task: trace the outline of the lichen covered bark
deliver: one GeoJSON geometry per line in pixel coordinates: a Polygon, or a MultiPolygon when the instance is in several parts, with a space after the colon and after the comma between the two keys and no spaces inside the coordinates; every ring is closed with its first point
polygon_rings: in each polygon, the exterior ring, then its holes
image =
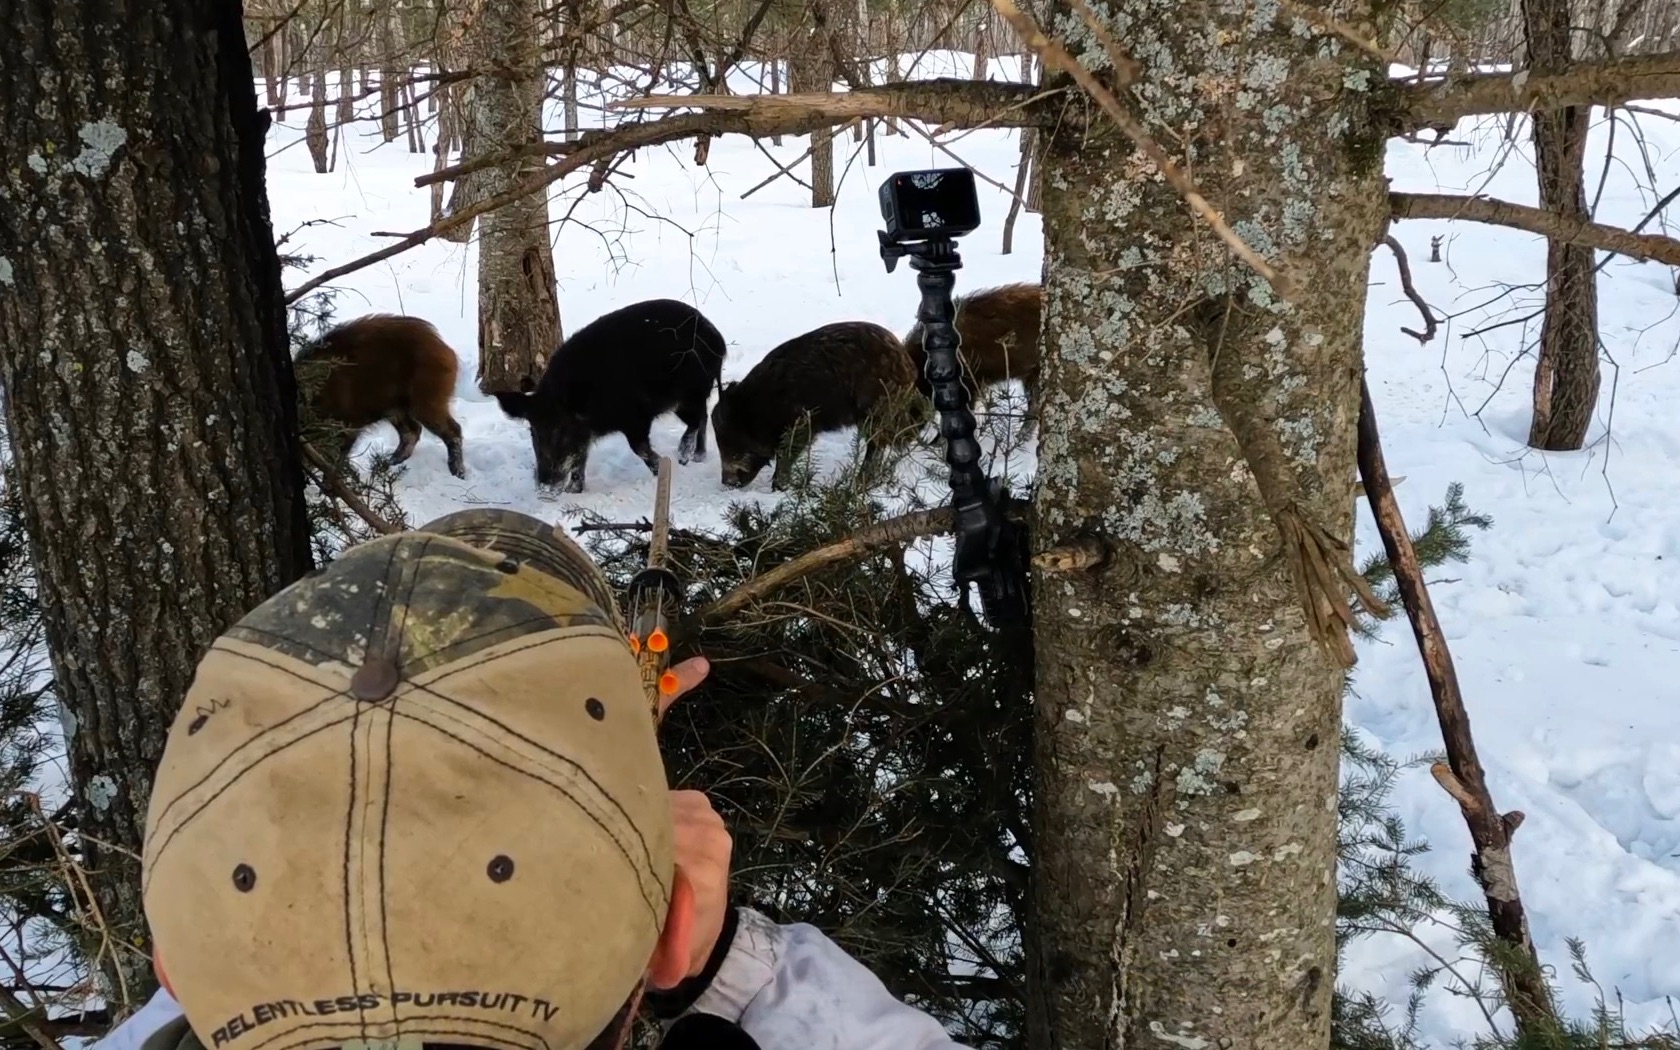
{"type": "Polygon", "coordinates": [[[263,133],[238,5],[214,0],[155,0],[140,3],[8,4],[0,22],[0,366],[13,461],[8,480],[22,497],[64,720],[82,849],[110,938],[104,956],[118,1009],[152,988],[137,866],[154,766],[201,652],[243,613],[309,568],[310,555],[280,274],[263,185],[263,133]]]}
{"type": "MultiPolygon", "coordinates": [[[[1285,498],[1338,542],[1351,541],[1362,329],[1369,255],[1386,222],[1381,141],[1366,118],[1385,71],[1273,0],[1185,7],[1174,0],[1087,0],[1143,70],[1137,84],[1119,94],[1242,238],[1300,287],[1293,305],[1233,258],[1112,122],[1095,114],[1083,132],[1047,131],[1043,159],[1046,307],[1035,547],[1041,550],[1100,536],[1114,553],[1096,574],[1040,573],[1035,580],[1037,659],[1034,991],[1030,1038],[1034,1047],[1304,1050],[1327,1045],[1334,978],[1334,853],[1342,668],[1311,638],[1268,503],[1285,498]]],[[[1105,79],[1115,75],[1096,36],[1067,2],[1055,3],[1046,30],[1105,79]]],[[[1354,25],[1371,14],[1368,1],[1311,5],[1354,25]]]]}
{"type": "MultiPolygon", "coordinates": [[[[488,213],[478,222],[479,338],[478,384],[483,392],[512,391],[539,379],[562,336],[549,222],[548,192],[540,191],[516,203],[488,213]]],[[[471,126],[465,137],[475,150],[498,153],[527,150],[518,160],[478,173],[474,199],[492,198],[537,175],[546,161],[533,148],[542,142],[542,102],[547,84],[538,46],[538,5],[530,0],[482,3],[468,32],[469,59],[473,69],[487,71],[473,80],[468,110],[471,126]]]]}

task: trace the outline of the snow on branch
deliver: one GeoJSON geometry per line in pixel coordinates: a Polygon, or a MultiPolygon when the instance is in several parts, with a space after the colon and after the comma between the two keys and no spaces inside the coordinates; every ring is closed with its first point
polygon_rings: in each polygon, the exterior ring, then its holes
{"type": "Polygon", "coordinates": [[[1542,75],[1526,71],[1440,78],[1417,83],[1398,83],[1400,133],[1453,123],[1470,116],[1555,109],[1583,105],[1611,106],[1630,100],[1680,97],[1680,50],[1661,53],[1575,64],[1562,73],[1542,75]]]}
{"type": "Polygon", "coordinates": [[[1566,216],[1555,212],[1487,197],[1391,192],[1389,196],[1392,215],[1398,219],[1461,219],[1520,229],[1558,241],[1586,246],[1643,260],[1650,260],[1680,266],[1680,240],[1662,235],[1638,234],[1616,227],[1566,216]]]}

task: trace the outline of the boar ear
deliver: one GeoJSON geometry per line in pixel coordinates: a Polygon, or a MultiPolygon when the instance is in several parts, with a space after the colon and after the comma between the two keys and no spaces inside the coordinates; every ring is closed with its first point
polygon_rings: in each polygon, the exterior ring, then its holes
{"type": "Polygon", "coordinates": [[[513,419],[528,419],[528,410],[531,397],[529,392],[495,391],[494,395],[504,414],[513,419]]]}

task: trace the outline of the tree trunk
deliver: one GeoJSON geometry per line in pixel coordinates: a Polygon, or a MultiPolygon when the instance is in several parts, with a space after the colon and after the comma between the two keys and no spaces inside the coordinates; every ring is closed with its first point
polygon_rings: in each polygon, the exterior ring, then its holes
{"type": "Polygon", "coordinates": [[[329,151],[330,142],[327,131],[326,108],[326,78],[324,73],[311,79],[312,101],[306,128],[306,144],[317,173],[325,173],[330,170],[329,151]]]}
{"type": "MultiPolygon", "coordinates": [[[[1157,1047],[1322,1050],[1328,1043],[1335,961],[1335,842],[1342,670],[1311,638],[1270,507],[1291,504],[1335,539],[1351,544],[1363,319],[1369,255],[1387,218],[1382,139],[1364,109],[1387,70],[1332,36],[1306,32],[1287,8],[1185,7],[1175,0],[1088,0],[1115,41],[1135,40],[1149,26],[1143,90],[1122,93],[1157,142],[1200,181],[1200,190],[1271,264],[1307,277],[1293,307],[1227,251],[1109,118],[1095,111],[1089,130],[1047,130],[1042,139],[1046,297],[1034,548],[1040,551],[1097,535],[1113,553],[1100,571],[1036,577],[1034,898],[1039,936],[1032,941],[1029,1043],[1040,1050],[1157,1047]]],[[[1055,0],[1048,24],[1081,24],[1070,0],[1055,0]]],[[[1375,0],[1338,8],[1353,25],[1372,17],[1375,0]]],[[[1083,34],[1084,65],[1095,66],[1097,34],[1083,34]]]]}
{"type": "MultiPolygon", "coordinates": [[[[1598,311],[1594,249],[1557,240],[1548,240],[1546,305],[1536,364],[1529,445],[1538,449],[1569,451],[1581,449],[1591,423],[1600,388],[1597,321],[1598,311]]],[[[1585,192],[1584,158],[1591,111],[1588,106],[1531,114],[1531,131],[1536,153],[1540,208],[1581,219],[1589,218],[1585,192]]],[[[1528,69],[1541,74],[1562,70],[1572,59],[1569,0],[1523,0],[1522,6],[1528,49],[1528,69]]]]}
{"type": "MultiPolygon", "coordinates": [[[[826,43],[818,33],[800,34],[794,58],[790,63],[789,78],[790,93],[827,92],[832,87],[831,61],[826,43]]],[[[831,207],[835,201],[834,166],[834,135],[832,129],[824,128],[812,131],[811,174],[812,208],[831,207]]]]}
{"type": "MultiPolygon", "coordinates": [[[[773,56],[770,60],[770,94],[781,94],[781,60],[773,56]]],[[[771,135],[772,144],[779,147],[784,143],[780,134],[771,135]]]]}
{"type": "MultiPolygon", "coordinates": [[[[460,161],[474,159],[483,147],[475,140],[476,126],[473,111],[476,85],[487,78],[479,77],[473,80],[448,86],[449,100],[446,104],[452,111],[451,127],[453,140],[446,149],[459,149],[460,161]]],[[[472,64],[471,47],[472,35],[477,31],[486,0],[469,0],[458,9],[460,21],[450,28],[438,45],[441,62],[451,69],[470,68],[472,64]]],[[[471,207],[485,196],[484,189],[491,175],[481,170],[451,182],[444,214],[454,214],[471,207]]],[[[440,239],[459,244],[467,244],[478,224],[476,220],[452,228],[439,235],[440,239]]]]}
{"type": "Polygon", "coordinates": [[[568,62],[562,69],[561,74],[563,78],[562,93],[564,140],[568,142],[576,142],[580,132],[578,93],[577,94],[578,78],[575,63],[568,62]]]}
{"type": "Polygon", "coordinates": [[[263,73],[267,103],[270,108],[276,108],[284,104],[284,95],[280,85],[281,66],[280,61],[281,33],[273,32],[271,27],[269,35],[262,48],[263,73]]]}
{"type": "MultiPolygon", "coordinates": [[[[546,191],[539,191],[517,203],[486,214],[478,220],[479,338],[478,385],[483,392],[520,389],[525,381],[536,382],[561,337],[546,191]]],[[[534,32],[539,6],[537,0],[483,3],[467,36],[472,68],[491,72],[474,80],[468,108],[468,142],[475,150],[505,152],[540,145],[546,80],[534,32]]],[[[483,198],[496,196],[541,172],[546,159],[532,149],[515,162],[480,172],[475,193],[483,198]]]]}
{"type": "Polygon", "coordinates": [[[0,43],[0,282],[0,382],[58,694],[61,698],[83,858],[108,929],[105,973],[114,1010],[138,1004],[154,988],[137,864],[154,767],[200,656],[221,630],[311,566],[297,415],[279,267],[264,186],[264,133],[238,4],[219,0],[155,0],[144,5],[68,4],[16,6],[0,43]]]}
{"type": "Polygon", "coordinates": [[[380,22],[379,42],[380,64],[381,127],[383,140],[388,143],[394,141],[401,132],[400,119],[403,109],[400,87],[404,74],[403,64],[399,56],[400,34],[394,9],[376,15],[380,22]]]}

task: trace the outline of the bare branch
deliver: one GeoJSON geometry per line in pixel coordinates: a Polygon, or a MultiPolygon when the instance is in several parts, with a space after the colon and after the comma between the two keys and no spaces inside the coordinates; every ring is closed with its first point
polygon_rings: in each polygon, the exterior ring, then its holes
{"type": "MultiPolygon", "coordinates": [[[[640,148],[710,134],[736,133],[762,137],[775,134],[801,134],[843,123],[855,117],[887,116],[928,123],[972,123],[992,118],[996,124],[1031,127],[1050,120],[1060,111],[1057,90],[1044,91],[1030,85],[945,79],[898,83],[836,95],[776,96],[678,96],[666,103],[709,110],[586,132],[573,143],[547,143],[544,151],[565,157],[501,194],[488,198],[407,234],[393,244],[330,269],[305,282],[286,294],[287,304],[332,281],[405,252],[496,209],[518,201],[603,158],[640,148]],[[792,99],[803,99],[804,105],[787,106],[792,99]]],[[[416,187],[509,160],[507,155],[482,157],[463,165],[417,177],[416,187]]]]}
{"type": "Polygon", "coordinates": [[[1511,831],[1515,823],[1504,820],[1493,802],[1475,746],[1469,720],[1444,632],[1433,608],[1412,542],[1388,478],[1368,384],[1362,378],[1357,453],[1368,499],[1424,664],[1449,763],[1437,763],[1431,772],[1459,805],[1474,845],[1473,867],[1483,889],[1494,934],[1519,953],[1520,962],[1497,965],[1510,1009],[1524,1032],[1556,1032],[1558,1023],[1531,938],[1511,856],[1511,831]]]}
{"type": "Polygon", "coordinates": [[[1462,219],[1519,229],[1558,241],[1586,246],[1643,260],[1651,260],[1680,266],[1680,240],[1660,235],[1632,233],[1620,228],[1567,216],[1542,209],[1486,197],[1390,192],[1392,216],[1399,219],[1462,219]]]}
{"type": "MultiPolygon", "coordinates": [[[[967,125],[989,120],[997,126],[1039,126],[1053,123],[1061,109],[1045,104],[1060,91],[1042,90],[1032,85],[943,78],[862,88],[843,93],[810,93],[771,95],[652,95],[615,101],[604,107],[609,110],[694,109],[703,112],[676,115],[641,124],[623,124],[613,129],[587,132],[575,142],[546,142],[539,148],[548,155],[567,156],[613,136],[626,136],[625,150],[698,136],[736,133],[757,137],[806,133],[843,124],[855,119],[887,117],[929,123],[967,125]]],[[[504,153],[476,159],[416,177],[416,187],[457,179],[480,168],[501,165],[521,155],[504,153]]]]}
{"type": "Polygon", "coordinates": [[[947,507],[903,514],[868,527],[835,543],[809,552],[756,576],[698,611],[694,618],[694,623],[701,624],[720,621],[780,588],[820,569],[859,557],[873,550],[948,531],[951,526],[951,510],[947,507]]]}
{"type": "Polygon", "coordinates": [[[1423,317],[1425,325],[1424,331],[1420,332],[1402,326],[1401,331],[1415,338],[1421,343],[1427,343],[1433,339],[1437,331],[1438,323],[1428,305],[1415,288],[1407,256],[1403,247],[1391,234],[1384,237],[1384,244],[1391,250],[1395,257],[1404,294],[1416,305],[1423,317]]]}
{"type": "Polygon", "coordinates": [[[1668,98],[1680,95],[1680,50],[1655,54],[1576,64],[1564,73],[1542,75],[1521,71],[1392,83],[1399,96],[1399,125],[1396,134],[1439,125],[1451,126],[1464,117],[1590,105],[1612,106],[1630,100],[1668,98]]]}
{"type": "Polygon", "coordinates": [[[402,531],[374,511],[348,486],[329,462],[306,441],[300,444],[305,456],[318,470],[325,487],[349,507],[370,527],[383,535],[392,535],[402,531]]]}

